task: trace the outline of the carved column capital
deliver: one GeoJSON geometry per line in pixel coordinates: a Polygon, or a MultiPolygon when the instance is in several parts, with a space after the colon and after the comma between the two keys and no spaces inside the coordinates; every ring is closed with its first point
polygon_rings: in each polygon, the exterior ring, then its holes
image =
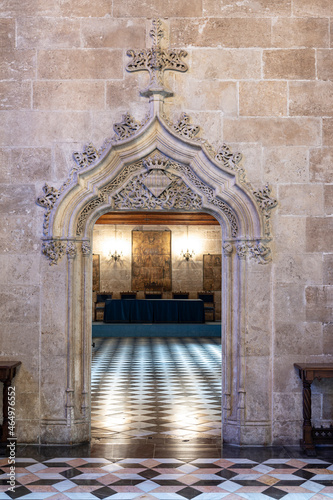
{"type": "Polygon", "coordinates": [[[90,256],[92,251],[90,243],[87,241],[83,241],[82,244],[81,248],[83,256],[86,257],[90,256]]]}
{"type": "Polygon", "coordinates": [[[233,252],[233,245],[231,243],[227,242],[225,243],[224,243],[222,247],[224,256],[227,257],[231,257],[231,256],[233,252]]]}
{"type": "Polygon", "coordinates": [[[246,243],[239,243],[236,248],[236,252],[239,259],[244,260],[245,260],[248,253],[248,244],[246,243]]]}
{"type": "Polygon", "coordinates": [[[72,259],[76,258],[77,254],[77,250],[76,246],[74,242],[69,242],[67,245],[66,252],[68,259],[72,259]]]}

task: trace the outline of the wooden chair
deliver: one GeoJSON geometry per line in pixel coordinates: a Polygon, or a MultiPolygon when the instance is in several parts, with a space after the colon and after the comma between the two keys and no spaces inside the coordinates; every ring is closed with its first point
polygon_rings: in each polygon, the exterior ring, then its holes
{"type": "Polygon", "coordinates": [[[133,291],[129,291],[127,292],[121,292],[120,296],[122,300],[123,299],[136,299],[137,295],[137,292],[133,291]]]}
{"type": "Polygon", "coordinates": [[[173,292],[172,295],[173,299],[188,299],[189,297],[189,293],[187,292],[183,292],[179,291],[181,292],[173,292]]]}
{"type": "Polygon", "coordinates": [[[105,300],[112,299],[112,293],[108,292],[97,292],[95,307],[95,313],[94,315],[95,321],[102,321],[104,317],[105,300]],[[97,319],[101,317],[101,319],[97,319]]]}
{"type": "Polygon", "coordinates": [[[162,292],[148,291],[146,292],[145,293],[145,299],[162,299],[162,292]]]}
{"type": "Polygon", "coordinates": [[[215,307],[214,296],[214,292],[199,292],[198,295],[198,299],[202,300],[204,303],[204,310],[205,316],[206,318],[206,313],[212,313],[213,317],[213,321],[215,321],[215,307]]]}

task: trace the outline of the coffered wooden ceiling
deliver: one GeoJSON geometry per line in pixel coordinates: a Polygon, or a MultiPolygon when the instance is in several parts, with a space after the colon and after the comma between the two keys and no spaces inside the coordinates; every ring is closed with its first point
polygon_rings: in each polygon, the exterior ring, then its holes
{"type": "Polygon", "coordinates": [[[219,225],[218,221],[208,213],[194,212],[183,213],[173,212],[125,212],[111,212],[101,216],[96,222],[96,224],[110,224],[141,225],[219,225]]]}

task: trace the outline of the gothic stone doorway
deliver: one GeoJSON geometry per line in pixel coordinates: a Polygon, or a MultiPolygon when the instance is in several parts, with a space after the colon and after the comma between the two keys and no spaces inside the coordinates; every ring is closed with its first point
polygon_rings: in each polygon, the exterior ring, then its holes
{"type": "Polygon", "coordinates": [[[49,262],[44,260],[43,322],[52,332],[52,340],[45,340],[42,346],[42,392],[41,441],[45,443],[76,443],[89,441],[90,431],[91,289],[92,260],[91,251],[92,232],[96,220],[107,211],[204,211],[214,216],[220,223],[222,232],[223,276],[222,307],[225,312],[222,324],[223,379],[222,402],[222,423],[224,441],[242,444],[265,444],[270,442],[270,376],[271,356],[269,334],[269,315],[262,314],[262,305],[267,310],[270,306],[265,283],[270,283],[269,211],[274,205],[269,189],[252,190],[239,163],[240,155],[235,155],[224,145],[217,153],[204,142],[182,135],[177,128],[160,117],[157,109],[147,122],[123,139],[116,137],[97,151],[91,144],[82,153],[75,153],[76,164],[68,179],[59,190],[45,186],[44,195],[37,200],[46,210],[44,222],[43,252],[49,262]],[[249,341],[256,336],[256,348],[249,348],[249,341]],[[262,375],[257,385],[259,360],[262,375]],[[266,299],[261,306],[260,295],[266,299]]]}

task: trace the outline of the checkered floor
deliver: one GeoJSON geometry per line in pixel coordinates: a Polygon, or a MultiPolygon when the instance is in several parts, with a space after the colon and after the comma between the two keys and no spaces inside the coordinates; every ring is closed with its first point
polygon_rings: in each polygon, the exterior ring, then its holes
{"type": "Polygon", "coordinates": [[[88,458],[76,458],[84,455],[63,447],[35,451],[34,447],[19,446],[16,463],[16,485],[13,492],[8,490],[9,466],[7,458],[0,458],[0,499],[50,500],[88,500],[101,499],[124,500],[136,499],[145,500],[222,500],[259,499],[314,500],[333,499],[333,456],[327,451],[318,458],[304,458],[304,452],[281,447],[270,451],[264,448],[241,449],[225,446],[222,451],[216,444],[220,438],[220,406],[221,354],[219,339],[125,338],[121,339],[95,339],[92,375],[92,431],[95,442],[88,452],[88,458]],[[123,448],[112,443],[130,443],[123,448]],[[118,453],[126,448],[127,454],[118,453]],[[155,454],[147,455],[153,449],[155,454]],[[61,458],[46,458],[56,456],[61,458]]]}
{"type": "Polygon", "coordinates": [[[92,365],[92,437],[109,441],[135,439],[150,439],[151,443],[164,438],[188,440],[203,438],[221,439],[221,348],[219,339],[215,338],[196,339],[192,338],[133,338],[102,338],[94,339],[95,347],[92,365]]]}
{"type": "Polygon", "coordinates": [[[57,458],[42,462],[21,458],[16,465],[17,486],[14,493],[9,492],[5,484],[8,479],[8,466],[6,458],[0,462],[0,499],[14,499],[36,500],[40,499],[61,500],[88,500],[101,499],[124,500],[130,499],[151,500],[155,499],[164,500],[219,500],[223,499],[234,500],[250,499],[255,500],[279,499],[283,498],[291,500],[321,500],[333,498],[333,463],[314,458],[303,459],[271,459],[261,463],[246,459],[197,459],[193,461],[185,461],[174,459],[129,459],[114,461],[98,458],[57,458]]]}

